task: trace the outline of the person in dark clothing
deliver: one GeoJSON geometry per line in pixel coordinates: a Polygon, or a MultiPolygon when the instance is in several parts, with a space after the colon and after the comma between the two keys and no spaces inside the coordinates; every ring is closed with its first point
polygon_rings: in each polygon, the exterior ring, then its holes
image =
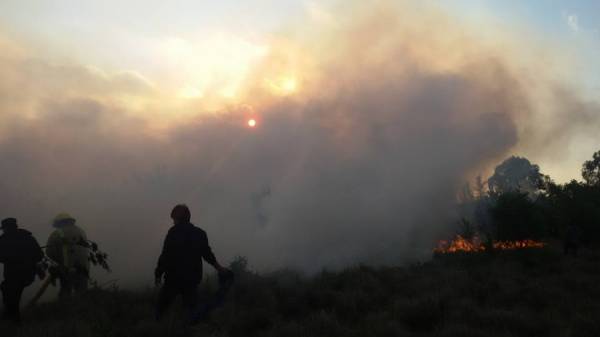
{"type": "Polygon", "coordinates": [[[159,320],[175,297],[181,295],[190,320],[197,305],[197,288],[202,280],[203,272],[202,259],[209,263],[220,273],[228,273],[229,270],[221,266],[216,259],[209,245],[206,232],[190,223],[191,214],[187,205],[178,205],[170,212],[174,225],[170,228],[164,242],[163,248],[155,272],[155,283],[160,286],[164,275],[164,284],[160,291],[155,319],[159,320]]]}
{"type": "Polygon", "coordinates": [[[3,319],[11,320],[16,323],[20,323],[20,301],[24,288],[32,284],[35,278],[37,271],[37,263],[41,261],[43,257],[43,253],[38,243],[30,232],[18,228],[17,221],[14,217],[2,220],[0,229],[4,232],[0,237],[0,263],[4,263],[4,280],[0,287],[2,292],[3,304],[4,308],[3,319]]]}

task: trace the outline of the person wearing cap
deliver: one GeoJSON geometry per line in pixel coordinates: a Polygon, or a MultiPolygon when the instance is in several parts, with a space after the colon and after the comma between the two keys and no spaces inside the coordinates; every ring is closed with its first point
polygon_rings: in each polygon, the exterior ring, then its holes
{"type": "Polygon", "coordinates": [[[54,219],[52,224],[55,229],[51,234],[47,242],[46,251],[46,255],[58,265],[54,277],[59,279],[60,285],[59,297],[67,297],[74,293],[79,293],[87,290],[89,277],[90,263],[88,259],[89,253],[89,248],[87,238],[85,231],[76,225],[76,219],[67,213],[60,213],[54,219]]]}
{"type": "Polygon", "coordinates": [[[197,288],[202,280],[203,272],[202,260],[206,261],[216,269],[221,276],[232,272],[219,264],[209,245],[206,232],[190,222],[191,216],[190,209],[185,205],[181,204],[174,207],[171,213],[173,225],[169,230],[164,242],[163,248],[155,272],[155,282],[157,286],[161,284],[164,276],[164,282],[159,295],[156,314],[156,319],[159,320],[175,297],[182,295],[182,301],[188,312],[190,322],[194,319],[197,303],[197,288]]]}
{"type": "Polygon", "coordinates": [[[43,258],[43,253],[38,243],[29,231],[18,228],[17,220],[14,218],[7,218],[2,220],[0,229],[4,232],[0,237],[0,261],[4,266],[4,279],[0,286],[2,295],[4,310],[2,318],[9,320],[19,324],[21,320],[20,311],[20,302],[22,294],[25,288],[33,283],[37,270],[37,265],[43,258]]]}

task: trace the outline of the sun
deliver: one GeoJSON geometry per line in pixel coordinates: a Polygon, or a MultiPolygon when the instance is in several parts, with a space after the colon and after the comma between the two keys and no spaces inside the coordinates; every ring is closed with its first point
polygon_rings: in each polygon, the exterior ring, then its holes
{"type": "Polygon", "coordinates": [[[256,120],[254,119],[250,119],[247,121],[247,125],[252,128],[254,128],[257,124],[256,120]]]}

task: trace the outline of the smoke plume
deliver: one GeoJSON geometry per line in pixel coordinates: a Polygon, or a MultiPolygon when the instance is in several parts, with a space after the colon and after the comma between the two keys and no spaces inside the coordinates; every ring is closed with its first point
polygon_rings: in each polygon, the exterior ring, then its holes
{"type": "MultiPolygon", "coordinates": [[[[237,255],[247,256],[252,266],[262,271],[287,266],[309,271],[358,263],[395,264],[429,257],[433,241],[453,221],[456,192],[466,180],[527,141],[521,130],[531,130],[527,123],[537,112],[527,85],[531,77],[512,61],[519,55],[483,44],[469,28],[428,7],[404,5],[400,7],[384,2],[349,6],[335,15],[289,29],[297,33],[274,35],[267,54],[245,79],[234,102],[228,101],[209,111],[201,98],[182,103],[162,93],[160,86],[131,71],[114,74],[75,64],[54,64],[29,54],[14,42],[0,42],[0,216],[15,216],[43,242],[51,230],[49,221],[57,212],[69,211],[111,257],[115,276],[126,284],[150,280],[163,237],[170,225],[169,212],[176,203],[187,203],[192,211],[192,221],[206,230],[217,257],[225,264],[237,255]],[[249,129],[245,120],[256,117],[257,127],[249,129]],[[168,117],[182,111],[186,118],[168,117]]],[[[574,95],[568,95],[570,104],[581,104],[574,95]]]]}

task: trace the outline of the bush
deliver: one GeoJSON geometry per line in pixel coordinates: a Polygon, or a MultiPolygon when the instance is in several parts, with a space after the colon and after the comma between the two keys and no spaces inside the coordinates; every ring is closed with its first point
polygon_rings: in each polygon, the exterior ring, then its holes
{"type": "MultiPolygon", "coordinates": [[[[82,297],[42,304],[24,312],[25,327],[18,330],[0,322],[1,337],[78,336],[102,337],[173,336],[336,336],[491,336],[597,336],[599,327],[596,317],[600,317],[600,273],[597,266],[600,259],[600,251],[586,251],[577,259],[563,256],[560,249],[548,248],[528,251],[498,251],[496,255],[474,254],[447,256],[425,263],[404,267],[377,268],[360,266],[336,272],[327,271],[309,278],[288,269],[263,275],[240,268],[245,276],[238,278],[223,306],[212,313],[206,322],[192,328],[184,325],[182,308],[176,304],[162,322],[153,320],[155,290],[137,292],[115,289],[109,290],[93,289],[82,297]]],[[[201,286],[204,293],[214,291],[213,278],[201,286]]]]}
{"type": "Polygon", "coordinates": [[[501,241],[510,241],[530,239],[538,240],[546,235],[543,216],[540,208],[536,203],[532,201],[527,193],[517,192],[508,192],[499,195],[495,203],[491,208],[490,211],[495,232],[495,239],[501,241]]]}

